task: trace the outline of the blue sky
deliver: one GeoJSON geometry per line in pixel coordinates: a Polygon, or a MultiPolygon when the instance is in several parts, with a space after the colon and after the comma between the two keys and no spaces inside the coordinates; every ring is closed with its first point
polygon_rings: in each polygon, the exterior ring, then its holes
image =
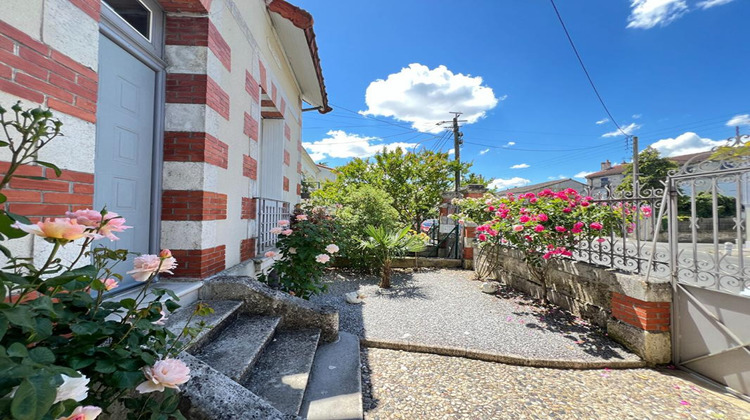
{"type": "MultiPolygon", "coordinates": [[[[470,123],[464,124],[461,158],[474,162],[474,171],[499,180],[494,185],[501,188],[545,181],[559,177],[573,177],[596,171],[605,159],[619,163],[633,154],[598,102],[581,69],[548,0],[487,0],[466,2],[414,0],[405,1],[295,0],[295,4],[312,13],[330,102],[336,111],[325,115],[305,113],[303,125],[303,143],[314,158],[335,167],[356,156],[364,157],[387,145],[399,144],[448,151],[453,144],[434,123],[452,118],[450,111],[463,111],[470,123]]],[[[618,124],[640,138],[642,147],[653,144],[666,156],[702,151],[735,134],[730,121],[750,132],[750,46],[745,28],[750,14],[750,0],[557,0],[557,6],[595,83],[618,124]]]]}

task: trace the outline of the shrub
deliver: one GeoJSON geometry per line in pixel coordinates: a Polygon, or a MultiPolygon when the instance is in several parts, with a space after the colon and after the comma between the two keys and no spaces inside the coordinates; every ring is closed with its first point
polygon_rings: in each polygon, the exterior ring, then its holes
{"type": "MultiPolygon", "coordinates": [[[[164,317],[179,307],[176,296],[171,291],[149,288],[158,274],[172,269],[177,262],[166,249],[159,254],[136,257],[134,269],[127,272],[144,285],[136,299],[104,300],[104,293],[117,287],[121,276],[112,272],[114,267],[127,259],[128,250],[111,250],[94,242],[103,238],[118,240],[115,234],[129,228],[119,215],[105,211],[80,210],[61,217],[32,223],[24,217],[0,210],[0,237],[3,241],[33,234],[52,244],[52,250],[42,267],[35,266],[30,258],[14,256],[6,246],[0,246],[8,261],[0,273],[0,401],[1,418],[18,419],[93,419],[119,401],[128,409],[128,418],[183,418],[177,407],[179,385],[189,380],[189,369],[175,357],[201,329],[186,328],[177,336],[163,326],[164,317]],[[71,264],[64,264],[57,255],[61,247],[80,246],[78,256],[71,264]],[[85,260],[93,263],[77,268],[77,263],[85,260]],[[155,298],[146,299],[150,292],[155,298]]],[[[61,123],[52,119],[52,112],[38,108],[24,111],[17,103],[12,109],[15,115],[8,120],[6,110],[0,107],[0,121],[8,138],[0,146],[9,148],[11,163],[0,184],[1,191],[22,164],[36,163],[61,173],[53,164],[36,160],[39,150],[60,133],[61,123]]],[[[212,311],[200,304],[193,315],[205,315],[212,311]]],[[[0,202],[6,197],[0,193],[0,202]]]]}
{"type": "Polygon", "coordinates": [[[400,229],[388,229],[382,226],[376,227],[368,224],[365,231],[369,237],[361,243],[361,247],[370,253],[378,264],[381,271],[381,279],[379,287],[384,288],[390,288],[391,270],[392,258],[404,255],[408,252],[419,252],[425,249],[424,235],[414,235],[408,226],[400,229]]]}
{"type": "MultiPolygon", "coordinates": [[[[460,200],[457,204],[471,210],[464,216],[477,218],[486,214],[481,220],[485,220],[476,230],[480,247],[491,245],[513,246],[520,251],[532,274],[541,284],[544,289],[543,297],[547,295],[545,279],[549,261],[571,256],[576,245],[583,240],[604,242],[603,236],[626,229],[631,229],[635,213],[632,206],[626,205],[609,206],[603,203],[594,203],[592,197],[583,197],[572,189],[558,192],[544,190],[537,195],[532,193],[522,194],[516,197],[512,194],[498,198],[485,198],[483,206],[477,201],[460,200]]],[[[639,214],[650,215],[651,208],[643,207],[639,214]]],[[[463,213],[458,217],[464,217],[463,213]]]]}
{"type": "Polygon", "coordinates": [[[335,243],[338,227],[335,219],[320,206],[306,210],[298,209],[289,220],[280,220],[277,227],[273,228],[271,232],[279,235],[277,245],[278,251],[269,251],[264,255],[275,259],[271,273],[260,275],[259,280],[269,284],[298,297],[308,299],[313,295],[323,292],[325,288],[322,279],[325,269],[332,257],[339,251],[339,247],[335,243]]]}

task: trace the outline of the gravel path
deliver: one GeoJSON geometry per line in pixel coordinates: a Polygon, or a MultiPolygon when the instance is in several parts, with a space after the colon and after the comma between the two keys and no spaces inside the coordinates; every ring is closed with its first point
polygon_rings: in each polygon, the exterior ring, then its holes
{"type": "Polygon", "coordinates": [[[365,419],[614,419],[719,419],[750,420],[750,404],[712,389],[702,382],[696,382],[682,372],[671,370],[636,369],[622,370],[570,370],[524,367],[453,357],[379,349],[362,349],[365,419]]]}
{"type": "Polygon", "coordinates": [[[524,294],[504,288],[495,296],[480,292],[480,282],[472,280],[473,271],[441,269],[411,272],[405,271],[394,273],[391,290],[382,290],[377,287],[378,277],[334,271],[328,277],[328,292],[310,300],[334,306],[339,310],[341,329],[371,340],[399,341],[426,345],[455,347],[486,352],[511,355],[527,359],[560,360],[589,362],[640,361],[638,357],[611,340],[600,330],[556,307],[543,307],[524,294]],[[365,296],[364,304],[354,305],[345,303],[343,294],[356,291],[365,296]]]}

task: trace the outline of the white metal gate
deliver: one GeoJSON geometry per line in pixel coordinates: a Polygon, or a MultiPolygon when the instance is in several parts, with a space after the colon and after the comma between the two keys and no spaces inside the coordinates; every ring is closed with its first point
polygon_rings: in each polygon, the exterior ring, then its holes
{"type": "MultiPolygon", "coordinates": [[[[674,295],[672,309],[673,360],[676,365],[722,384],[745,396],[750,396],[750,264],[750,248],[747,244],[747,213],[750,209],[750,185],[750,156],[722,160],[690,161],[667,178],[670,195],[669,213],[670,263],[674,295]]],[[[742,140],[750,136],[737,136],[734,146],[742,146],[742,140]]]]}

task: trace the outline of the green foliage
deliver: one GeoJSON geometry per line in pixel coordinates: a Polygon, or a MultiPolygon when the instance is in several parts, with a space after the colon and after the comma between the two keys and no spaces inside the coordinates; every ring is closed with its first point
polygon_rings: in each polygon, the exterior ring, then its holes
{"type": "Polygon", "coordinates": [[[452,204],[459,206],[460,213],[451,215],[452,218],[459,221],[475,223],[480,225],[488,222],[496,216],[489,209],[488,203],[493,202],[496,198],[492,193],[486,193],[483,197],[475,198],[454,199],[452,204]]]}
{"type": "Polygon", "coordinates": [[[391,267],[392,259],[410,252],[421,252],[425,247],[424,238],[420,235],[413,235],[408,226],[399,229],[387,228],[380,226],[369,225],[364,229],[369,238],[361,242],[362,248],[372,255],[379,264],[381,269],[381,279],[380,288],[390,288],[391,267]]]}
{"type": "MultiPolygon", "coordinates": [[[[670,159],[661,157],[659,151],[650,147],[639,153],[639,176],[638,178],[641,189],[664,189],[662,182],[666,180],[670,170],[678,169],[678,165],[670,159]]],[[[616,190],[632,192],[633,188],[633,168],[632,164],[627,164],[624,173],[625,177],[616,190]]]]}
{"type": "Polygon", "coordinates": [[[265,256],[275,258],[272,272],[268,275],[264,274],[259,277],[260,281],[267,283],[293,295],[306,299],[325,290],[322,278],[329,259],[340,250],[335,243],[339,227],[335,219],[322,207],[313,207],[305,210],[300,209],[288,220],[279,221],[279,226],[271,232],[278,232],[277,251],[268,251],[265,256]]]}
{"type": "MultiPolygon", "coordinates": [[[[42,229],[35,233],[54,245],[45,263],[38,268],[29,257],[15,257],[6,247],[2,246],[7,262],[0,272],[0,402],[0,417],[10,419],[56,419],[69,416],[79,406],[95,406],[105,410],[117,401],[125,401],[132,418],[183,418],[177,409],[173,392],[147,396],[131,392],[137,385],[147,380],[143,370],[159,360],[176,356],[204,326],[186,328],[177,336],[162,325],[162,318],[180,307],[172,291],[151,289],[152,299],[147,298],[151,284],[165,262],[173,261],[167,250],[162,257],[153,256],[159,265],[148,275],[141,293],[134,299],[104,300],[104,292],[115,286],[118,275],[113,274],[114,267],[128,258],[128,250],[111,250],[101,246],[92,247],[95,240],[119,228],[120,218],[103,210],[97,214],[102,221],[91,225],[79,225],[73,220],[56,218],[57,227],[81,235],[74,237],[61,235],[53,229],[43,231],[44,224],[31,225],[26,218],[6,212],[0,213],[0,239],[4,241],[27,236],[25,229],[42,229]],[[70,398],[57,402],[59,387],[65,383],[64,375],[71,378],[88,377],[87,397],[79,402],[70,398]],[[80,246],[78,257],[71,263],[65,263],[56,255],[65,246],[80,246]],[[89,265],[75,268],[78,261],[92,261],[89,265]],[[15,225],[16,221],[28,226],[15,225]]],[[[38,108],[24,111],[17,103],[12,109],[16,115],[7,121],[6,111],[0,107],[0,121],[8,138],[0,146],[7,148],[12,156],[10,166],[0,182],[0,190],[9,183],[20,166],[32,163],[60,172],[54,165],[36,159],[39,150],[60,133],[61,122],[52,119],[52,112],[38,108]]],[[[193,315],[206,315],[212,310],[200,304],[193,315]]]]}
{"type": "Polygon", "coordinates": [[[491,178],[486,178],[482,175],[471,172],[466,175],[462,176],[462,186],[471,185],[481,185],[485,187],[488,187],[490,183],[495,179],[491,178]]]}
{"type": "MultiPolygon", "coordinates": [[[[384,150],[369,159],[355,158],[347,164],[337,168],[337,179],[326,182],[321,188],[312,194],[315,201],[325,205],[341,204],[353,189],[362,185],[370,185],[388,194],[392,199],[392,205],[399,214],[398,223],[415,227],[423,220],[437,214],[437,206],[441,201],[441,194],[453,187],[455,163],[448,159],[448,154],[423,151],[416,153],[409,153],[399,148],[392,151],[384,150]]],[[[468,172],[469,164],[463,164],[461,168],[462,172],[468,172]]]]}
{"type": "MultiPolygon", "coordinates": [[[[696,208],[696,217],[705,218],[713,218],[713,197],[711,192],[700,192],[695,196],[696,208]]],[[[732,217],[736,217],[736,198],[720,194],[717,194],[717,216],[721,218],[732,217]]],[[[692,214],[692,208],[691,199],[688,195],[683,195],[678,197],[678,214],[688,217],[692,214]]]]}

